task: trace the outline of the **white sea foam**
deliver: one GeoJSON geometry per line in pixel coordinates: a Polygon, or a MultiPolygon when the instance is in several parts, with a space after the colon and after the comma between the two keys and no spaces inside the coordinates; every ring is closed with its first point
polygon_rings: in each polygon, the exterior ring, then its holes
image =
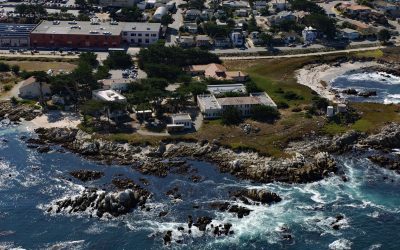
{"type": "Polygon", "coordinates": [[[75,241],[70,241],[58,242],[54,244],[47,244],[45,247],[45,249],[50,250],[76,250],[85,249],[86,247],[85,241],[83,240],[77,240],[75,241]]]}
{"type": "Polygon", "coordinates": [[[329,249],[334,250],[346,250],[351,249],[352,243],[352,242],[346,239],[339,239],[329,244],[329,249]]]}

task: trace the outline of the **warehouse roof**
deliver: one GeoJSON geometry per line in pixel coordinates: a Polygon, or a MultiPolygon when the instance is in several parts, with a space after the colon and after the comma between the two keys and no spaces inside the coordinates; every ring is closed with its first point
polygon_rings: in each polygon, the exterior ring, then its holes
{"type": "Polygon", "coordinates": [[[35,28],[36,24],[20,24],[4,23],[0,23],[0,36],[3,37],[20,37],[29,36],[30,32],[35,28]]]}
{"type": "Polygon", "coordinates": [[[32,32],[32,34],[61,34],[84,35],[120,35],[123,25],[119,23],[112,24],[109,22],[101,23],[103,22],[95,23],[97,24],[87,21],[42,21],[32,32]]]}

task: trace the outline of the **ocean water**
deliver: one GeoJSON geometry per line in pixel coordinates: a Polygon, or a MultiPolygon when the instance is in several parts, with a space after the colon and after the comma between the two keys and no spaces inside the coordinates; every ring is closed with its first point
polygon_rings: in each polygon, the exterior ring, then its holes
{"type": "Polygon", "coordinates": [[[341,97],[353,102],[374,102],[388,104],[392,103],[396,104],[400,103],[400,77],[390,74],[383,72],[365,72],[363,69],[359,70],[351,71],[347,73],[337,77],[331,81],[331,85],[332,89],[338,90],[340,92],[347,89],[352,88],[356,89],[359,92],[372,91],[376,91],[377,95],[369,97],[368,98],[356,96],[341,94],[341,97]]]}
{"type": "Polygon", "coordinates": [[[182,240],[182,244],[174,243],[171,248],[184,249],[400,249],[400,176],[390,171],[379,168],[370,163],[363,155],[346,155],[337,158],[338,163],[349,178],[349,182],[343,182],[338,176],[332,176],[322,181],[309,184],[286,184],[280,183],[262,184],[239,180],[227,174],[222,174],[210,163],[191,161],[191,165],[204,179],[199,183],[194,183],[188,179],[188,175],[171,174],[164,178],[144,176],[127,166],[104,166],[83,159],[69,152],[61,153],[56,150],[41,155],[34,149],[28,149],[19,136],[30,134],[17,127],[6,126],[0,129],[0,249],[159,249],[164,247],[162,237],[167,230],[173,230],[173,238],[182,240]],[[100,219],[82,214],[48,214],[45,209],[54,201],[69,195],[77,194],[86,186],[94,186],[107,187],[114,176],[123,176],[131,178],[138,183],[141,177],[148,179],[150,184],[147,188],[155,195],[149,201],[150,211],[135,210],[131,213],[114,219],[100,219]],[[240,219],[233,214],[213,211],[208,206],[209,202],[230,200],[228,191],[238,188],[263,188],[277,193],[283,198],[282,202],[269,206],[251,206],[240,204],[253,210],[250,215],[240,219]],[[181,225],[187,230],[187,215],[195,217],[206,215],[214,218],[213,224],[231,222],[234,235],[216,237],[209,233],[204,233],[194,230],[191,235],[181,233],[176,229],[181,225]],[[69,176],[68,172],[76,169],[88,169],[104,171],[106,176],[93,182],[83,183],[69,176]],[[165,191],[178,186],[183,200],[174,202],[165,195],[165,191]],[[331,224],[339,213],[344,216],[339,230],[332,229],[331,224]],[[293,240],[284,240],[282,234],[282,226],[288,228],[293,240]],[[169,211],[166,217],[158,217],[159,211],[169,211]],[[193,208],[194,203],[201,208],[193,208]]]}

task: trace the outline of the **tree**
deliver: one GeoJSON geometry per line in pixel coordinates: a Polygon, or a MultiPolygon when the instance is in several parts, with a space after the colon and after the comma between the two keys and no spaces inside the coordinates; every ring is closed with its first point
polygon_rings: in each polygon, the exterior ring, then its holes
{"type": "Polygon", "coordinates": [[[106,66],[110,69],[125,69],[131,67],[133,64],[131,56],[124,51],[114,51],[110,52],[106,60],[104,61],[104,65],[106,66]]]}
{"type": "Polygon", "coordinates": [[[270,46],[272,43],[273,39],[272,35],[271,35],[267,33],[264,32],[260,34],[260,39],[261,39],[263,44],[267,46],[270,46]]]}
{"type": "Polygon", "coordinates": [[[110,13],[110,17],[115,20],[117,21],[124,22],[134,22],[138,21],[143,17],[142,13],[139,8],[135,5],[133,7],[127,8],[123,8],[119,11],[117,13],[116,9],[110,13]]]}
{"type": "Polygon", "coordinates": [[[313,14],[306,16],[304,19],[304,24],[308,26],[311,26],[315,28],[319,31],[323,33],[329,38],[334,38],[336,34],[336,27],[334,19],[329,18],[325,15],[319,14],[313,14]]]}
{"type": "Polygon", "coordinates": [[[267,6],[261,9],[260,9],[259,13],[260,11],[261,16],[269,16],[270,14],[269,10],[269,6],[267,4],[267,6]]]}
{"type": "Polygon", "coordinates": [[[110,76],[109,69],[107,66],[102,65],[98,67],[96,72],[94,76],[96,80],[99,80],[108,78],[110,76]]]}
{"type": "Polygon", "coordinates": [[[164,25],[168,25],[173,23],[174,21],[175,20],[171,17],[173,16],[169,14],[167,15],[162,16],[161,20],[161,24],[164,25]]]}
{"type": "Polygon", "coordinates": [[[263,91],[257,86],[255,82],[251,81],[250,81],[248,82],[247,82],[245,86],[246,87],[246,91],[249,93],[260,92],[263,91]]]}
{"type": "Polygon", "coordinates": [[[279,118],[281,116],[280,115],[279,111],[275,108],[270,106],[262,105],[256,105],[251,108],[251,115],[252,119],[259,121],[268,122],[272,122],[279,118]]]}
{"type": "Polygon", "coordinates": [[[313,14],[319,14],[326,15],[325,10],[317,4],[308,0],[292,0],[290,3],[293,10],[305,11],[310,13],[313,14]]]}
{"type": "Polygon", "coordinates": [[[391,36],[390,32],[386,29],[383,29],[378,32],[378,40],[385,44],[386,43],[390,40],[391,36]]]}
{"type": "Polygon", "coordinates": [[[97,60],[97,54],[96,54],[92,52],[84,52],[79,55],[79,61],[82,62],[89,64],[90,66],[94,68],[98,66],[99,62],[97,60]]]}
{"type": "Polygon", "coordinates": [[[234,107],[230,106],[229,106],[225,108],[222,113],[222,123],[228,125],[234,125],[239,124],[242,120],[240,111],[234,107]]]}
{"type": "Polygon", "coordinates": [[[12,65],[11,67],[11,71],[16,75],[18,75],[20,71],[20,67],[17,65],[12,65]]]}
{"type": "Polygon", "coordinates": [[[0,72],[6,72],[10,71],[10,66],[7,64],[0,62],[0,72]]]}

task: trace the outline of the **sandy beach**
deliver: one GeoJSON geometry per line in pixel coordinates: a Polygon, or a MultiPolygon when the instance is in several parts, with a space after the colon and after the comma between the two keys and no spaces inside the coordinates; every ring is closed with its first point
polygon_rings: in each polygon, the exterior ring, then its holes
{"type": "Polygon", "coordinates": [[[340,102],[340,100],[335,97],[335,93],[331,91],[330,83],[337,77],[350,71],[379,65],[377,62],[355,62],[353,63],[348,62],[340,64],[339,66],[333,66],[328,64],[316,65],[308,65],[296,71],[296,76],[299,83],[309,87],[316,92],[321,96],[330,100],[334,102],[340,102]]]}
{"type": "Polygon", "coordinates": [[[26,122],[26,128],[30,131],[40,127],[43,128],[52,128],[56,127],[63,128],[76,128],[80,122],[80,117],[77,115],[72,113],[68,113],[56,111],[51,111],[47,113],[37,117],[34,119],[28,122],[26,122]]]}

